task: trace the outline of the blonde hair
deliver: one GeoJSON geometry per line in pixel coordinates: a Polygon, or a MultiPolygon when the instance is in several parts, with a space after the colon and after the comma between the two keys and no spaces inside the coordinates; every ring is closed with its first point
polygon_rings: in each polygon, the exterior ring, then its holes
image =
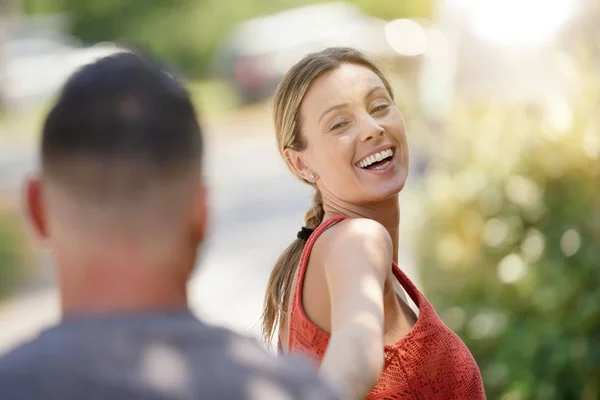
{"type": "MultiPolygon", "coordinates": [[[[300,109],[303,99],[314,80],[329,71],[335,70],[343,64],[353,64],[365,67],[374,72],[380,78],[393,100],[393,94],[390,84],[381,70],[363,54],[351,48],[334,47],[315,53],[309,54],[292,67],[280,83],[274,96],[274,119],[277,144],[281,155],[285,159],[285,150],[289,148],[298,151],[304,150],[307,144],[301,133],[300,109]]],[[[306,240],[296,238],[283,252],[278,259],[271,273],[265,294],[262,319],[263,336],[266,343],[270,344],[276,331],[278,331],[283,315],[287,314],[290,294],[293,290],[291,286],[296,272],[306,240]]],[[[313,230],[322,222],[324,215],[323,201],[320,193],[317,189],[313,199],[313,203],[305,216],[305,226],[313,230]]],[[[294,170],[290,168],[294,174],[304,182],[311,184],[296,175],[294,170]]]]}

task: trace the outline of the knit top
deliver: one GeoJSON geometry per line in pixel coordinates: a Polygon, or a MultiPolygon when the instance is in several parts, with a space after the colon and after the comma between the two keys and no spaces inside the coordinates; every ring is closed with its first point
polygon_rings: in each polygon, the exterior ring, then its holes
{"type": "MultiPolygon", "coordinates": [[[[384,399],[465,399],[472,400],[485,399],[485,393],[479,368],[471,353],[461,339],[443,323],[429,302],[394,262],[392,268],[395,277],[420,310],[415,324],[409,332],[393,344],[384,346],[385,359],[383,372],[378,382],[367,396],[367,400],[384,399]]],[[[299,265],[289,318],[288,353],[300,353],[320,364],[328,345],[330,334],[324,331],[309,319],[303,307],[302,295],[304,279],[311,251],[318,237],[328,228],[347,217],[339,216],[323,222],[309,238],[304,248],[299,265]]]]}

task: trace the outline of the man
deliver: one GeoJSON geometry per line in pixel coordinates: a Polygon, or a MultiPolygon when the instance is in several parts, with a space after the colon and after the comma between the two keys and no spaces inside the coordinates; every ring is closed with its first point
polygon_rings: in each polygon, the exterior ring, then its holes
{"type": "Polygon", "coordinates": [[[132,53],[120,53],[87,66],[70,78],[45,122],[41,146],[42,167],[40,177],[29,179],[26,190],[27,209],[35,230],[52,248],[57,268],[63,319],[58,325],[43,332],[38,338],[6,355],[0,362],[0,399],[333,399],[337,397],[318,378],[316,372],[302,362],[273,358],[254,341],[222,329],[209,326],[194,318],[187,309],[186,283],[195,263],[197,248],[205,237],[207,214],[206,189],[201,177],[202,137],[193,106],[186,91],[179,83],[150,60],[132,53]]]}

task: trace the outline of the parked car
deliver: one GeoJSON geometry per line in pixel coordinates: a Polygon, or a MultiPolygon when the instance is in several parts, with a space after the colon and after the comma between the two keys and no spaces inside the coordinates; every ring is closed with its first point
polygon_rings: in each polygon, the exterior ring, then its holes
{"type": "Polygon", "coordinates": [[[246,21],[237,27],[228,38],[218,53],[214,65],[215,75],[230,81],[244,102],[253,102],[265,99],[273,93],[279,81],[291,66],[308,53],[320,50],[330,46],[351,46],[375,57],[397,57],[398,53],[392,49],[386,38],[385,31],[386,21],[366,15],[360,9],[350,4],[341,2],[312,5],[289,10],[246,21]]]}

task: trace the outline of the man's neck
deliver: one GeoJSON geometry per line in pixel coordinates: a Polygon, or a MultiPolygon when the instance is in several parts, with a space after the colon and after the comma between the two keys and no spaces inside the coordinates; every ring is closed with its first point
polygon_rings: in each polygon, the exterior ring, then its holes
{"type": "Polygon", "coordinates": [[[65,316],[95,314],[111,314],[125,312],[143,312],[187,308],[187,277],[192,268],[178,264],[170,265],[161,265],[142,262],[138,259],[119,257],[105,253],[104,256],[100,256],[77,260],[57,257],[58,276],[60,288],[62,311],[65,316]]]}
{"type": "Polygon", "coordinates": [[[187,308],[187,297],[185,292],[168,292],[163,289],[160,294],[155,288],[141,287],[134,283],[130,283],[129,288],[125,286],[119,287],[111,286],[101,290],[85,289],[79,291],[67,290],[61,290],[61,308],[63,316],[98,315],[177,310],[187,308]],[[148,291],[148,295],[143,294],[142,291],[148,291]]]}

